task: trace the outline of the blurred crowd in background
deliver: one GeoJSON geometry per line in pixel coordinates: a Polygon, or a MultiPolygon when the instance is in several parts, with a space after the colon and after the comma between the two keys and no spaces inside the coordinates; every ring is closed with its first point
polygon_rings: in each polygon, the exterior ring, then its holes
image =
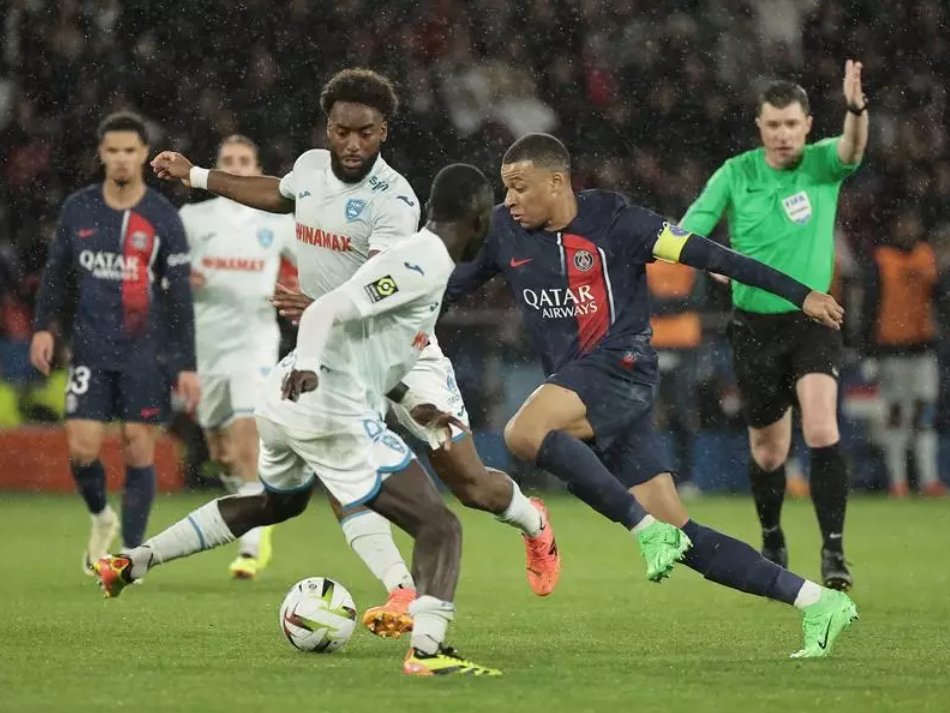
{"type": "MultiPolygon", "coordinates": [[[[7,391],[0,394],[0,426],[13,405],[20,417],[39,418],[56,404],[25,359],[32,302],[59,206],[70,191],[100,178],[95,153],[95,126],[110,111],[132,108],[148,120],[154,149],[173,148],[207,166],[221,137],[240,131],[261,143],[265,172],[281,175],[306,148],[323,145],[324,123],[317,104],[321,84],[343,66],[368,66],[394,79],[403,103],[384,155],[424,196],[436,168],[450,160],[470,161],[496,177],[500,157],[512,140],[529,131],[546,131],[562,137],[574,155],[574,186],[612,188],[671,218],[681,216],[711,173],[729,156],[757,145],[755,96],[769,78],[798,80],[810,94],[815,139],[838,133],[845,113],[841,90],[845,59],[861,59],[871,114],[871,140],[863,168],[845,184],[839,211],[836,291],[848,310],[849,369],[842,379],[844,429],[852,457],[869,463],[855,472],[872,487],[880,482],[873,455],[873,373],[860,360],[874,354],[862,297],[877,246],[924,241],[934,248],[937,274],[930,296],[942,322],[950,325],[950,104],[950,8],[937,0],[883,3],[866,0],[425,0],[421,1],[199,0],[174,5],[136,0],[8,0],[0,6],[0,373],[7,391]]],[[[671,428],[685,478],[690,476],[696,438],[712,438],[702,464],[717,477],[748,457],[723,334],[729,303],[727,289],[703,277],[673,284],[656,279],[659,300],[686,292],[685,310],[699,321],[695,336],[666,343],[657,335],[668,378],[661,414],[671,428]]],[[[496,432],[541,374],[531,358],[503,285],[491,287],[445,318],[443,336],[477,427],[496,432]]],[[[950,339],[937,342],[943,364],[938,424],[950,433],[950,339]]],[[[203,197],[162,185],[176,204],[203,197]]]]}

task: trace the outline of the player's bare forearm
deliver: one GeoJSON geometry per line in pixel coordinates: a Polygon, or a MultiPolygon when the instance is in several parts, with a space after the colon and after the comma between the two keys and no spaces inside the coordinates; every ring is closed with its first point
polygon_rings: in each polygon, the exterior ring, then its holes
{"type": "Polygon", "coordinates": [[[848,111],[846,114],[842,136],[838,145],[838,153],[842,163],[850,165],[856,164],[862,159],[868,143],[869,127],[869,118],[867,108],[860,116],[848,111]]]}
{"type": "Polygon", "coordinates": [[[208,176],[208,190],[214,193],[251,207],[270,212],[284,214],[293,212],[295,203],[282,195],[279,189],[280,179],[272,176],[238,176],[217,170],[211,170],[208,176]]]}
{"type": "Polygon", "coordinates": [[[868,139],[869,118],[867,109],[868,101],[863,91],[861,76],[863,67],[861,62],[849,59],[845,62],[845,74],[843,84],[843,94],[847,109],[842,136],[837,147],[839,159],[845,164],[850,165],[858,163],[862,158],[867,145],[868,139]]]}

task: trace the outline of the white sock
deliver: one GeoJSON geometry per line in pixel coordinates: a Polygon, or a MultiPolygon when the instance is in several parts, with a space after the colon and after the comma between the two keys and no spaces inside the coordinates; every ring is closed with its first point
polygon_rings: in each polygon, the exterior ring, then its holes
{"type": "MultiPolygon", "coordinates": [[[[239,538],[239,555],[252,557],[256,558],[259,554],[260,543],[262,534],[262,528],[258,527],[250,530],[239,538]]],[[[259,481],[252,482],[242,482],[237,492],[238,496],[256,495],[264,491],[263,484],[259,481]]]]}
{"type": "Polygon", "coordinates": [[[200,507],[186,517],[147,541],[142,546],[134,548],[129,554],[133,562],[132,575],[133,579],[143,576],[150,567],[234,541],[235,537],[221,516],[217,499],[200,507]]]}
{"type": "Polygon", "coordinates": [[[516,527],[529,537],[535,537],[540,533],[543,524],[540,512],[522,492],[517,484],[511,479],[512,491],[512,498],[506,510],[496,516],[498,520],[516,527]]]}
{"type": "Polygon", "coordinates": [[[793,604],[797,609],[802,609],[818,602],[821,596],[822,591],[822,587],[816,583],[809,580],[805,580],[793,604]]]}
{"type": "Polygon", "coordinates": [[[907,458],[906,453],[908,434],[903,428],[889,428],[884,431],[883,438],[883,447],[891,487],[907,483],[907,458]]]}
{"type": "Polygon", "coordinates": [[[394,543],[391,526],[388,520],[373,511],[362,511],[345,519],[340,523],[348,545],[361,558],[368,568],[384,585],[388,593],[398,588],[414,588],[414,582],[400,552],[394,543]]]}
{"type": "Polygon", "coordinates": [[[631,533],[635,536],[639,534],[643,529],[656,522],[657,522],[653,516],[648,514],[638,523],[631,529],[631,533]]]}
{"type": "Polygon", "coordinates": [[[914,440],[915,456],[915,463],[919,479],[919,485],[924,486],[938,482],[937,462],[938,446],[938,440],[936,430],[928,428],[918,432],[914,440]]]}
{"type": "Polygon", "coordinates": [[[110,505],[107,503],[103,510],[98,513],[90,513],[91,519],[94,525],[101,527],[110,525],[116,519],[116,514],[112,509],[110,505]]]}
{"type": "Polygon", "coordinates": [[[409,607],[409,613],[413,618],[413,628],[410,642],[412,647],[425,654],[431,655],[436,654],[445,639],[448,623],[454,619],[455,608],[453,603],[441,600],[429,595],[423,595],[411,603],[409,607]]]}

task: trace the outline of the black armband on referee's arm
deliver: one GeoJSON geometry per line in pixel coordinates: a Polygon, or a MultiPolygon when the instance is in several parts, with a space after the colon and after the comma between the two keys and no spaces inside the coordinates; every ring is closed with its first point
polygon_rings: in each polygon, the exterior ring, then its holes
{"type": "Polygon", "coordinates": [[[409,390],[409,388],[404,382],[399,382],[399,383],[388,392],[387,391],[386,397],[397,404],[402,402],[409,390]]]}
{"type": "Polygon", "coordinates": [[[697,235],[691,235],[686,241],[679,256],[679,262],[688,266],[725,275],[744,284],[768,291],[787,300],[800,308],[811,291],[810,288],[785,274],[765,264],[724,247],[712,241],[697,235]]]}

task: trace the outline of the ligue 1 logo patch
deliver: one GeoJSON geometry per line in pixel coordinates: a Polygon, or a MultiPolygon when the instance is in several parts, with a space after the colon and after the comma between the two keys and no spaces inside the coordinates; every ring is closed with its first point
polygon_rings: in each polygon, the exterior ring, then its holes
{"type": "Polygon", "coordinates": [[[274,239],[274,232],[267,228],[262,228],[257,231],[257,238],[261,246],[265,248],[270,247],[274,239]]]}
{"type": "Polygon", "coordinates": [[[136,231],[131,235],[130,240],[133,247],[138,250],[145,250],[148,246],[149,239],[147,234],[142,231],[136,231]]]}
{"type": "Polygon", "coordinates": [[[351,222],[357,219],[364,209],[366,205],[366,201],[365,200],[353,198],[348,200],[345,207],[345,216],[347,220],[351,222]]]}
{"type": "Polygon", "coordinates": [[[398,287],[394,279],[390,275],[386,275],[365,286],[364,289],[368,296],[371,302],[375,303],[393,295],[399,291],[398,287]]]}
{"type": "Polygon", "coordinates": [[[782,200],[784,210],[789,219],[798,224],[804,224],[808,222],[812,215],[812,208],[806,191],[800,191],[782,200]]]}
{"type": "Polygon", "coordinates": [[[593,255],[588,250],[578,250],[573,257],[573,264],[580,272],[587,272],[593,267],[594,261],[593,255]]]}

